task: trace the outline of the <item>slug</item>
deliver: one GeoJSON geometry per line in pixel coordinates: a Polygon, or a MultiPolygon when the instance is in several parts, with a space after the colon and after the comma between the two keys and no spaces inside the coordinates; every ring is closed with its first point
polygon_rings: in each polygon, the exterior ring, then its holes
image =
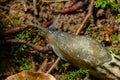
{"type": "Polygon", "coordinates": [[[31,24],[31,25],[41,29],[46,32],[49,42],[49,43],[56,55],[60,57],[62,59],[69,62],[78,68],[81,68],[88,69],[90,73],[91,74],[96,77],[100,79],[101,80],[120,80],[120,57],[119,57],[115,55],[111,52],[110,52],[104,47],[94,39],[92,38],[87,35],[78,35],[70,34],[65,32],[57,31],[54,29],[59,17],[61,16],[58,16],[53,23],[50,28],[50,29],[43,28],[42,26],[39,26],[35,24],[31,24]]]}

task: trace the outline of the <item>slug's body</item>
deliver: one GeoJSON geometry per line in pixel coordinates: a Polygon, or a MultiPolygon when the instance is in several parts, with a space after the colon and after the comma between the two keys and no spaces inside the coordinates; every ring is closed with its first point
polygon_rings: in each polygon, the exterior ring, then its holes
{"type": "MultiPolygon", "coordinates": [[[[104,47],[100,45],[97,41],[92,38],[88,36],[82,35],[75,35],[63,32],[55,31],[54,32],[46,29],[40,26],[39,26],[32,24],[32,25],[37,27],[43,30],[47,33],[47,36],[49,40],[50,45],[53,49],[54,52],[60,57],[64,60],[65,60],[71,63],[77,67],[80,68],[88,69],[93,76],[100,78],[100,80],[120,80],[120,58],[117,56],[116,56],[110,52],[104,47]]],[[[57,18],[53,24],[53,28],[58,19],[58,16],[57,18]]]]}
{"type": "MultiPolygon", "coordinates": [[[[111,56],[110,56],[109,52],[107,52],[105,48],[104,48],[95,40],[88,36],[78,36],[63,32],[61,32],[57,31],[53,33],[48,36],[49,42],[58,55],[59,56],[63,57],[64,59],[68,60],[67,57],[69,56],[71,57],[76,56],[75,58],[76,60],[81,59],[82,62],[87,63],[87,65],[92,66],[98,66],[98,65],[108,61],[111,60],[111,56]],[[89,65],[89,64],[93,64],[94,65],[89,65]],[[60,54],[62,55],[59,55],[60,54]],[[96,57],[93,57],[94,56],[96,57]]],[[[79,65],[78,63],[77,66],[79,65]]]]}
{"type": "Polygon", "coordinates": [[[55,31],[57,32],[54,32],[48,35],[48,37],[50,45],[53,49],[56,54],[64,60],[68,61],[73,64],[77,67],[79,68],[82,67],[82,68],[89,69],[89,70],[91,74],[96,76],[97,77],[105,80],[109,79],[110,80],[120,80],[120,58],[116,56],[111,53],[104,47],[100,45],[97,41],[92,38],[88,36],[82,36],[78,35],[78,36],[63,32],[55,31]]]}

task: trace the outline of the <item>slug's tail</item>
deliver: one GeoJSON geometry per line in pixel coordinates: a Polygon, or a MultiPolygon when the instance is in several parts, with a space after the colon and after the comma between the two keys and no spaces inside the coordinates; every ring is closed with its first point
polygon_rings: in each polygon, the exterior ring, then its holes
{"type": "Polygon", "coordinates": [[[56,30],[55,27],[57,23],[60,16],[60,14],[59,14],[56,19],[55,19],[53,23],[50,27],[51,28],[47,29],[42,26],[37,25],[32,23],[32,24],[29,25],[32,26],[33,26],[43,30],[43,31],[47,33],[47,34],[56,30]]]}
{"type": "Polygon", "coordinates": [[[99,67],[97,67],[97,69],[99,72],[103,72],[101,73],[107,76],[107,77],[112,79],[115,80],[120,80],[120,57],[113,54],[111,54],[112,56],[112,60],[103,64],[99,67]]]}

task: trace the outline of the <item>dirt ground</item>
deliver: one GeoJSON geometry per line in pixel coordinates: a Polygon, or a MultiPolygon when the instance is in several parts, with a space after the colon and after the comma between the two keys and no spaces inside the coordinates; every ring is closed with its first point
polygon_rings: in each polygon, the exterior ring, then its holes
{"type": "MultiPolygon", "coordinates": [[[[59,10],[63,9],[72,5],[72,1],[63,2],[65,1],[59,2],[44,2],[44,0],[42,1],[39,0],[39,2],[37,5],[37,13],[35,16],[34,8],[32,2],[32,0],[26,0],[27,11],[25,11],[23,5],[20,0],[10,0],[3,2],[5,1],[1,0],[4,1],[0,3],[0,15],[1,19],[0,22],[2,22],[3,23],[0,23],[1,32],[5,30],[9,29],[13,27],[22,26],[27,26],[32,22],[42,25],[42,23],[55,19],[58,14],[59,13],[54,13],[51,11],[55,10],[59,10]],[[6,20],[6,23],[3,22],[5,22],[6,20]]],[[[120,55],[120,24],[116,22],[117,17],[117,13],[116,12],[112,12],[108,6],[107,8],[103,9],[93,9],[93,13],[90,17],[89,21],[86,24],[85,28],[82,30],[81,35],[89,35],[96,39],[96,40],[100,41],[102,45],[108,48],[111,48],[116,50],[118,55],[120,55]],[[114,29],[114,32],[110,34],[113,35],[117,35],[117,38],[118,40],[113,39],[109,44],[109,46],[105,41],[105,29],[106,27],[110,27],[114,29]]],[[[85,17],[89,8],[87,8],[88,6],[83,7],[85,8],[76,11],[72,13],[66,14],[61,14],[60,18],[56,26],[57,30],[62,31],[69,32],[67,33],[75,34],[81,23],[85,17]]],[[[9,59],[10,58],[1,55],[1,59],[0,60],[2,60],[0,63],[1,64],[0,68],[4,68],[6,69],[5,72],[0,73],[1,78],[2,77],[5,77],[13,74],[19,71],[18,68],[18,66],[13,65],[15,64],[10,64],[9,66],[5,66],[11,62],[9,59]],[[13,67],[8,67],[11,66],[13,67]]],[[[46,46],[47,43],[46,40],[43,35],[44,33],[40,30],[36,28],[30,28],[29,27],[28,32],[32,34],[33,36],[32,40],[30,42],[36,45],[46,46]]],[[[12,36],[8,36],[4,39],[15,38],[12,36]]],[[[6,49],[9,51],[11,51],[11,47],[9,50],[9,45],[6,49]]],[[[55,75],[61,77],[62,74],[59,75],[59,73],[55,75]]],[[[0,53],[4,53],[4,51],[1,51],[0,53]]],[[[3,46],[1,47],[1,50],[3,50],[2,47],[5,47],[3,46]]],[[[16,65],[18,65],[17,63],[16,65]]]]}

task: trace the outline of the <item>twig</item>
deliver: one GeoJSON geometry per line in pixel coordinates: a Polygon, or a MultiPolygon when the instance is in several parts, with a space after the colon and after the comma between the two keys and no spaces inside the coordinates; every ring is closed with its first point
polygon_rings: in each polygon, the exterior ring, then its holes
{"type": "Polygon", "coordinates": [[[91,15],[93,10],[93,6],[94,0],[90,0],[89,10],[86,16],[82,22],[76,33],[77,36],[81,31],[82,29],[85,25],[85,24],[88,20],[91,15]]]}
{"type": "Polygon", "coordinates": [[[24,11],[26,12],[27,11],[26,0],[20,0],[22,5],[23,5],[24,11]]]}
{"type": "Polygon", "coordinates": [[[15,27],[11,29],[9,29],[5,31],[0,35],[5,36],[6,36],[11,34],[19,32],[27,28],[28,27],[24,27],[22,26],[20,27],[15,27]]]}
{"type": "Polygon", "coordinates": [[[48,59],[45,59],[41,65],[37,72],[45,71],[47,65],[48,59]]]}
{"type": "Polygon", "coordinates": [[[43,0],[43,2],[66,2],[70,0],[68,0],[43,0]]]}
{"type": "Polygon", "coordinates": [[[32,67],[34,72],[36,72],[38,69],[38,63],[37,63],[34,61],[32,61],[32,67]]]}
{"type": "Polygon", "coordinates": [[[37,9],[36,6],[37,1],[35,0],[33,0],[33,4],[34,10],[34,15],[38,15],[37,9]]]}
{"type": "Polygon", "coordinates": [[[48,73],[50,73],[57,65],[61,59],[62,58],[58,57],[55,62],[47,72],[48,73]]]}
{"type": "Polygon", "coordinates": [[[36,46],[36,45],[29,43],[25,40],[21,40],[13,39],[9,39],[7,40],[6,41],[6,42],[19,43],[24,44],[34,49],[35,50],[45,52],[49,50],[49,48],[47,47],[36,46]]]}
{"type": "Polygon", "coordinates": [[[66,8],[61,10],[53,10],[53,12],[58,13],[66,14],[67,13],[73,12],[82,8],[83,8],[83,5],[84,7],[86,3],[82,1],[78,1],[78,2],[69,7],[66,8]]]}
{"type": "Polygon", "coordinates": [[[9,10],[9,8],[4,6],[0,5],[0,8],[4,9],[9,10]]]}
{"type": "Polygon", "coordinates": [[[14,26],[16,25],[11,19],[11,18],[4,13],[2,13],[4,12],[0,13],[1,14],[6,17],[7,20],[11,22],[10,23],[14,26]]]}

